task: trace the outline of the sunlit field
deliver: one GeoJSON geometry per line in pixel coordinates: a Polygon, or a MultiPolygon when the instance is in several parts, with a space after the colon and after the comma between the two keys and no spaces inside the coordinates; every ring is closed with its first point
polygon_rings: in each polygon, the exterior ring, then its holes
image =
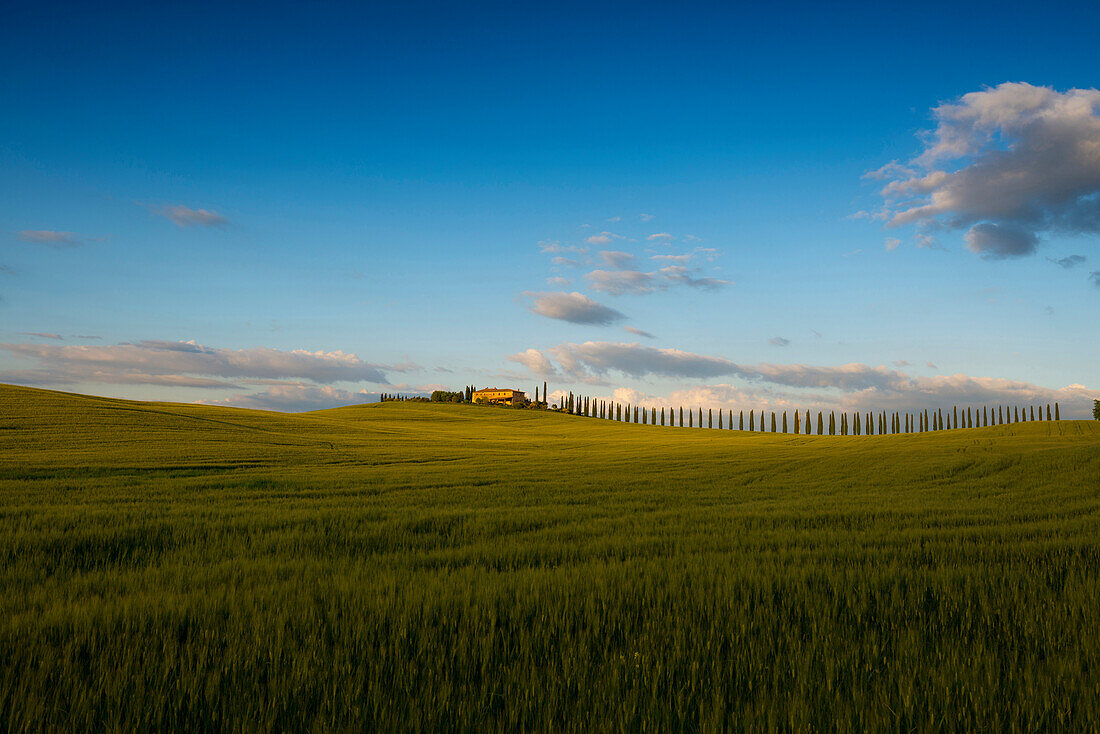
{"type": "Polygon", "coordinates": [[[1100,723],[1100,421],[1043,421],[911,435],[823,437],[644,426],[537,411],[411,402],[365,405],[297,415],[189,405],[132,402],[2,386],[0,396],[0,718],[6,731],[386,730],[785,731],[1090,731],[1100,723]]]}

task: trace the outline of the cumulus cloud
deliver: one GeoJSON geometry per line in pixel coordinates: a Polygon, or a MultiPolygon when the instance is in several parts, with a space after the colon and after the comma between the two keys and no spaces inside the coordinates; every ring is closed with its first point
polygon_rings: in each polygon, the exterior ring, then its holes
{"type": "Polygon", "coordinates": [[[234,387],[244,378],[278,379],[296,378],[321,383],[344,381],[361,381],[388,384],[386,372],[413,369],[414,365],[387,366],[364,362],[355,355],[337,351],[280,350],[261,347],[237,350],[208,347],[192,341],[182,342],[148,340],[105,346],[77,345],[66,346],[31,343],[4,343],[0,347],[15,357],[36,362],[35,369],[0,374],[2,379],[17,377],[14,381],[37,384],[71,384],[85,382],[121,384],[138,383],[201,387],[234,387]]]}
{"type": "Polygon", "coordinates": [[[577,324],[596,325],[607,325],[626,318],[621,312],[596,302],[578,292],[525,292],[524,295],[533,300],[528,310],[545,317],[577,324]]]}
{"type": "Polygon", "coordinates": [[[785,347],[790,344],[790,340],[780,336],[776,336],[769,339],[769,343],[774,346],[785,347]]]}
{"type": "Polygon", "coordinates": [[[508,356],[506,360],[520,364],[536,375],[543,376],[557,375],[557,372],[549,358],[537,349],[529,348],[523,352],[508,356]]]}
{"type": "Polygon", "coordinates": [[[622,239],[621,236],[608,231],[604,231],[599,234],[588,237],[586,241],[590,244],[597,245],[604,245],[609,244],[616,239],[622,239]]]}
{"type": "Polygon", "coordinates": [[[570,281],[568,279],[561,277],[550,277],[546,279],[547,284],[550,285],[560,287],[567,287],[570,285],[570,281]]]}
{"type": "Polygon", "coordinates": [[[665,232],[650,234],[646,239],[650,241],[669,241],[675,238],[669,233],[665,232]]]}
{"type": "Polygon", "coordinates": [[[150,208],[154,213],[170,220],[180,227],[192,227],[196,226],[209,227],[219,227],[228,224],[228,220],[224,216],[213,210],[203,209],[195,209],[182,205],[167,205],[150,208]]]}
{"type": "Polygon", "coordinates": [[[628,252],[616,251],[605,251],[599,253],[602,260],[610,267],[618,269],[624,268],[634,261],[634,255],[628,252]]]}
{"type": "Polygon", "coordinates": [[[1035,251],[1040,233],[1094,234],[1100,232],[1100,90],[1074,88],[1064,92],[1025,83],[1005,83],[941,105],[932,110],[938,126],[926,138],[923,152],[907,164],[890,164],[868,175],[888,182],[881,191],[885,201],[884,214],[892,226],[916,224],[930,230],[968,230],[967,243],[970,250],[988,258],[1019,257],[1035,251]]]}
{"type": "Polygon", "coordinates": [[[1071,269],[1085,262],[1086,258],[1082,255],[1075,254],[1057,259],[1047,257],[1047,260],[1058,265],[1064,269],[1071,269]]]}
{"type": "Polygon", "coordinates": [[[16,233],[19,240],[29,243],[45,245],[50,247],[59,248],[75,247],[84,244],[84,240],[75,233],[67,231],[39,230],[23,230],[16,233]]]}
{"type": "Polygon", "coordinates": [[[651,339],[655,338],[654,335],[648,332],[634,327],[628,326],[622,326],[623,330],[629,333],[646,338],[651,339]]]}
{"type": "Polygon", "coordinates": [[[743,401],[750,399],[759,408],[764,400],[774,405],[869,410],[916,410],[926,408],[944,408],[953,405],[1019,405],[1060,401],[1066,416],[1085,417],[1091,399],[1100,399],[1100,390],[1075,385],[1054,389],[1002,378],[976,377],[962,374],[914,377],[896,369],[857,363],[835,366],[819,366],[799,364],[740,364],[727,359],[671,349],[659,349],[634,343],[588,342],[581,344],[568,343],[545,350],[528,350],[513,361],[536,359],[530,352],[538,352],[538,363],[565,377],[588,383],[606,383],[609,376],[684,378],[736,377],[747,382],[745,387],[726,385],[689,388],[698,392],[697,404],[707,407],[750,407],[743,401]]]}
{"type": "Polygon", "coordinates": [[[892,251],[897,249],[901,245],[901,240],[896,238],[886,238],[884,245],[887,251],[892,251]]]}

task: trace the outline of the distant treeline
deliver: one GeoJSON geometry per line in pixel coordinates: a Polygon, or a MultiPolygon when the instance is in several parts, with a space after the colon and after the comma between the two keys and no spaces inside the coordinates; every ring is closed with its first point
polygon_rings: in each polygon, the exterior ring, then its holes
{"type": "Polygon", "coordinates": [[[570,414],[637,424],[694,428],[729,429],[812,435],[875,435],[923,432],[978,427],[1041,420],[1060,420],[1060,405],[1056,403],[1044,406],[954,406],[950,409],[927,409],[910,412],[813,412],[809,410],[789,412],[739,411],[736,418],[733,411],[707,409],[705,416],[703,408],[654,408],[599,400],[570,393],[563,397],[561,410],[570,414]]]}

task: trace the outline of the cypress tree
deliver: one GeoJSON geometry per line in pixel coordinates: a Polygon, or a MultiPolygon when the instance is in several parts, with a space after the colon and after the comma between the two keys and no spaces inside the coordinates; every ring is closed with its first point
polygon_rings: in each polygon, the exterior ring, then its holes
{"type": "Polygon", "coordinates": [[[958,428],[958,413],[957,406],[953,406],[952,411],[952,428],[958,428]]]}
{"type": "Polygon", "coordinates": [[[1020,422],[1019,411],[1019,407],[1014,405],[1014,409],[1013,422],[1016,423],[1020,422]]]}
{"type": "Polygon", "coordinates": [[[701,406],[698,410],[698,419],[699,427],[702,428],[703,426],[703,416],[701,406]]]}
{"type": "MultiPolygon", "coordinates": [[[[794,413],[794,434],[800,434],[800,413],[796,410],[794,413]]],[[[783,415],[784,429],[784,433],[786,433],[786,415],[785,411],[783,415]]]]}
{"type": "Polygon", "coordinates": [[[858,411],[853,413],[853,417],[852,426],[853,435],[857,436],[861,435],[861,424],[860,417],[858,411]]]}
{"type": "Polygon", "coordinates": [[[775,434],[777,424],[776,419],[776,415],[773,410],[771,413],[771,432],[775,434]]]}
{"type": "MultiPolygon", "coordinates": [[[[713,414],[712,409],[708,409],[708,428],[713,429],[713,414]]],[[[701,422],[701,415],[700,420],[701,422]]]]}
{"type": "Polygon", "coordinates": [[[1034,405],[1030,405],[1030,418],[1031,422],[1036,420],[1035,415],[1035,409],[1034,405]]]}
{"type": "MultiPolygon", "coordinates": [[[[782,433],[788,433],[788,426],[786,410],[782,412],[782,433]]],[[[796,410],[795,418],[796,434],[797,432],[797,427],[798,415],[796,410]]]]}
{"type": "Polygon", "coordinates": [[[833,411],[830,411],[829,426],[829,435],[831,436],[835,435],[835,431],[836,427],[835,422],[835,415],[833,411]]]}
{"type": "Polygon", "coordinates": [[[694,427],[693,423],[694,419],[694,411],[689,409],[688,414],[688,425],[689,429],[694,427]]]}
{"type": "Polygon", "coordinates": [[[639,422],[639,409],[636,405],[634,408],[633,422],[636,424],[639,422]]]}
{"type": "Polygon", "coordinates": [[[864,432],[867,435],[873,435],[873,429],[874,427],[872,417],[870,413],[865,413],[864,416],[865,429],[864,432]]]}
{"type": "Polygon", "coordinates": [[[1056,401],[1055,406],[1055,418],[1054,418],[1056,421],[1060,420],[1060,412],[1059,405],[1056,401]]]}
{"type": "Polygon", "coordinates": [[[683,427],[684,423],[684,415],[683,408],[684,407],[680,406],[679,411],[679,418],[678,427],[683,427]]]}
{"type": "Polygon", "coordinates": [[[845,437],[847,434],[847,416],[846,412],[841,414],[840,435],[845,437]]]}
{"type": "Polygon", "coordinates": [[[660,415],[660,423],[661,427],[666,425],[665,420],[665,409],[666,408],[662,407],[660,415]]]}
{"type": "Polygon", "coordinates": [[[755,431],[754,421],[755,411],[750,411],[749,424],[749,431],[755,431]]]}
{"type": "Polygon", "coordinates": [[[744,430],[744,419],[743,410],[739,411],[739,430],[744,430]]]}
{"type": "Polygon", "coordinates": [[[823,435],[823,416],[820,410],[818,414],[817,429],[817,435],[823,435]]]}

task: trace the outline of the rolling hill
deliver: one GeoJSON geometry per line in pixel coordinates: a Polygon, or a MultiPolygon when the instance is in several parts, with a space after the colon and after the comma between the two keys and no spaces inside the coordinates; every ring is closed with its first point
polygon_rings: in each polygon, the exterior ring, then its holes
{"type": "Polygon", "coordinates": [[[909,435],[826,437],[641,426],[551,413],[444,404],[385,403],[298,414],[111,399],[0,385],[0,718],[12,731],[193,729],[366,730],[938,730],[1088,730],[1100,716],[1100,422],[1057,420],[909,435]]]}

